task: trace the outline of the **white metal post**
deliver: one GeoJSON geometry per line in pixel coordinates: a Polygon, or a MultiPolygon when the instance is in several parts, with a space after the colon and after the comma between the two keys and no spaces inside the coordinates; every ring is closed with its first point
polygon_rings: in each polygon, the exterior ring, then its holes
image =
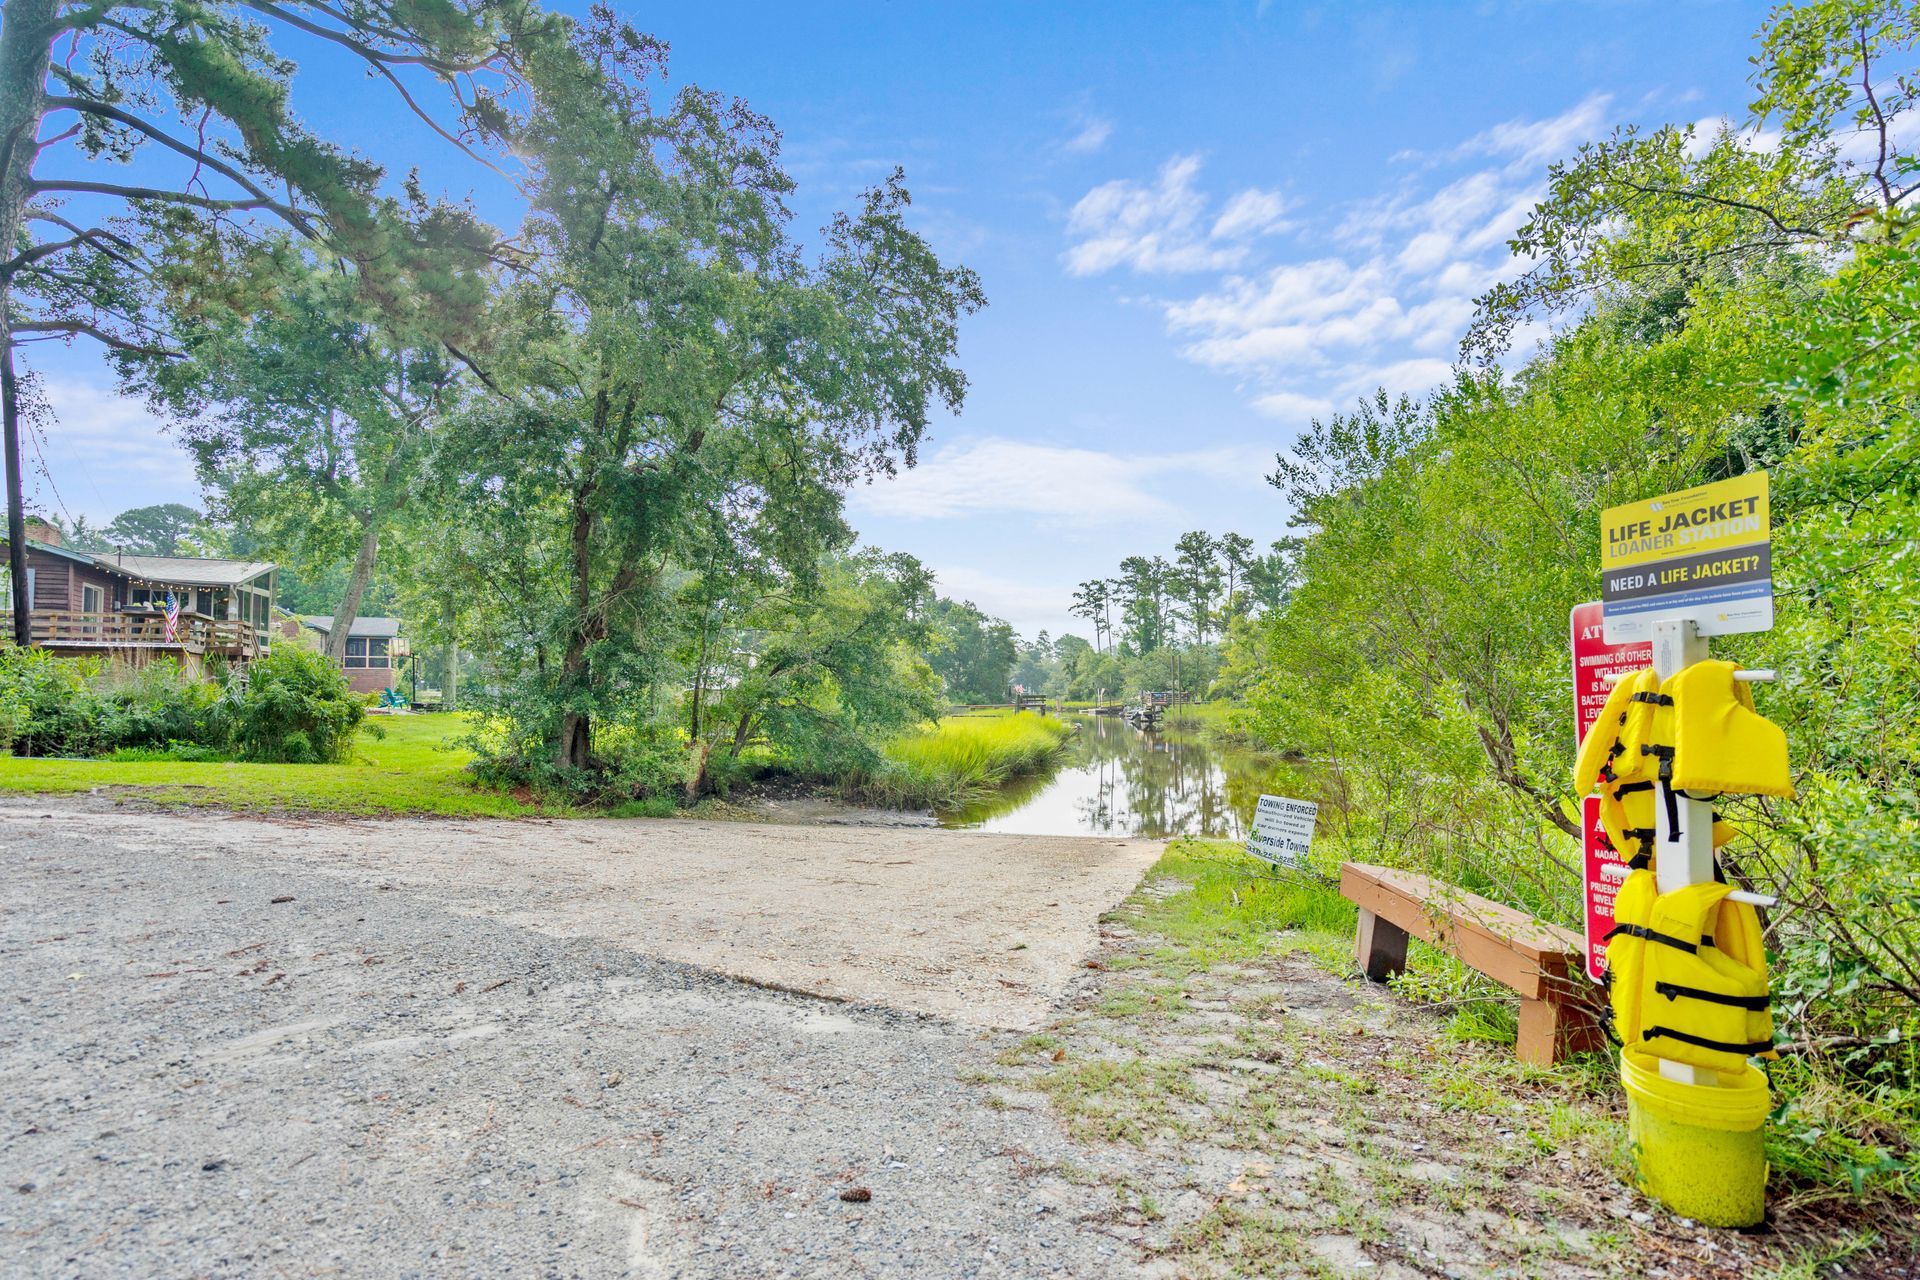
{"type": "MultiPolygon", "coordinates": [[[[1657,795],[1655,809],[1656,852],[1655,863],[1657,889],[1662,895],[1689,885],[1713,881],[1712,803],[1681,796],[1670,811],[1665,795],[1657,795]],[[1678,821],[1670,825],[1670,812],[1678,821]]],[[[1693,620],[1664,620],[1653,623],[1653,668],[1663,683],[1675,673],[1710,656],[1706,639],[1699,636],[1693,620]]],[[[1662,1077],[1682,1083],[1717,1083],[1712,1072],[1700,1072],[1690,1065],[1661,1059],[1659,1063],[1662,1077]]]]}

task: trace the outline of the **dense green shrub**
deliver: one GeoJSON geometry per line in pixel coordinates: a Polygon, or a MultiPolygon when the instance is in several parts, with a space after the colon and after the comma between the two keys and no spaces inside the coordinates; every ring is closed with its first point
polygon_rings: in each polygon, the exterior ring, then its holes
{"type": "Polygon", "coordinates": [[[244,681],[231,677],[220,683],[187,672],[167,657],[137,667],[95,658],[66,658],[41,650],[0,649],[0,749],[31,756],[115,755],[119,759],[222,759],[237,755],[258,761],[335,762],[347,758],[366,711],[362,699],[351,691],[343,674],[319,653],[296,646],[283,646],[249,664],[244,681]]]}
{"type": "Polygon", "coordinates": [[[169,744],[190,744],[216,752],[224,750],[231,741],[233,722],[230,701],[212,681],[185,673],[172,658],[162,658],[138,667],[108,663],[93,679],[93,688],[99,696],[101,717],[98,750],[166,749],[169,744]]]}
{"type": "Polygon", "coordinates": [[[8,648],[0,651],[0,714],[11,751],[22,756],[91,754],[115,745],[105,737],[107,711],[93,685],[105,665],[97,659],[62,659],[44,650],[8,648]]]}
{"type": "MultiPolygon", "coordinates": [[[[1778,143],[1670,128],[1593,144],[1550,174],[1549,193],[1513,243],[1536,267],[1484,297],[1474,350],[1493,353],[1516,324],[1548,314],[1564,322],[1534,356],[1459,382],[1424,404],[1378,398],[1315,425],[1279,462],[1274,478],[1295,512],[1289,597],[1234,643],[1233,667],[1257,673],[1246,689],[1251,729],[1312,761],[1336,847],[1354,857],[1422,870],[1572,926],[1581,913],[1567,638],[1568,608],[1599,593],[1600,514],[1607,506],[1763,468],[1771,475],[1776,622],[1770,633],[1715,639],[1715,655],[1781,672],[1755,699],[1788,734],[1796,799],[1721,798],[1740,835],[1718,855],[1728,877],[1779,899],[1765,914],[1779,1061],[1768,1068],[1780,1098],[1769,1155],[1781,1175],[1920,1198],[1920,599],[1920,433],[1915,430],[1920,238],[1913,207],[1920,153],[1888,153],[1899,180],[1881,188],[1835,153],[1830,136],[1856,127],[1847,104],[1870,54],[1884,73],[1908,64],[1919,36],[1910,19],[1860,4],[1777,9],[1764,39],[1754,116],[1785,127],[1778,143]]],[[[1920,104],[1899,96],[1896,117],[1920,104]]]]}
{"type": "Polygon", "coordinates": [[[527,730],[505,717],[494,717],[482,723],[470,742],[477,754],[472,769],[479,782],[494,787],[519,787],[584,803],[620,805],[630,802],[659,800],[670,809],[686,786],[687,752],[685,737],[671,725],[607,726],[593,736],[594,756],[591,768],[563,768],[556,763],[539,730],[527,730]]]}
{"type": "Polygon", "coordinates": [[[335,763],[349,758],[356,733],[366,718],[365,701],[352,691],[343,672],[321,653],[298,645],[280,645],[248,665],[245,689],[234,712],[234,739],[247,760],[295,763],[335,763]]]}

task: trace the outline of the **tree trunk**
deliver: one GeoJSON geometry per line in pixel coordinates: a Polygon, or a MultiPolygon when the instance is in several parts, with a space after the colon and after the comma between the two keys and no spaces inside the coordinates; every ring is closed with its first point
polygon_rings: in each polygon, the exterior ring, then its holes
{"type": "MultiPolygon", "coordinates": [[[[594,521],[589,503],[594,488],[590,482],[575,489],[570,544],[570,570],[572,581],[572,616],[560,674],[560,686],[563,698],[570,702],[578,698],[586,682],[588,645],[590,637],[589,611],[591,602],[590,555],[594,521]]],[[[591,761],[591,720],[587,712],[571,707],[562,714],[554,760],[559,769],[586,769],[591,761]]]]}
{"type": "Polygon", "coordinates": [[[690,693],[688,727],[689,741],[697,744],[701,740],[705,667],[704,639],[702,650],[694,668],[694,676],[690,693]]]}
{"type": "Polygon", "coordinates": [[[705,740],[698,740],[694,748],[694,766],[688,779],[685,790],[686,801],[691,804],[698,800],[708,790],[709,766],[712,744],[705,740]]]}
{"type": "Polygon", "coordinates": [[[359,614],[359,607],[375,567],[379,544],[379,526],[371,512],[363,518],[360,544],[346,589],[333,617],[326,648],[327,655],[343,666],[350,629],[359,614]]]}
{"type": "Polygon", "coordinates": [[[20,463],[18,411],[18,387],[15,369],[8,300],[0,294],[0,402],[0,413],[4,419],[4,440],[7,504],[8,571],[13,602],[12,629],[14,643],[23,649],[31,646],[31,600],[29,596],[26,557],[22,473],[20,463]]]}
{"type": "Polygon", "coordinates": [[[748,740],[753,720],[753,711],[750,709],[743,712],[738,722],[731,743],[729,753],[729,758],[738,758],[748,740]]]}
{"type": "MultiPolygon", "coordinates": [[[[0,35],[0,254],[10,258],[18,249],[40,123],[45,113],[45,85],[56,24],[57,0],[7,0],[0,35]]],[[[19,442],[19,393],[12,335],[11,274],[0,275],[0,399],[3,403],[9,573],[14,603],[13,630],[15,642],[23,647],[31,644],[31,602],[27,596],[22,469],[19,442]]]]}
{"type": "Polygon", "coordinates": [[[445,673],[442,705],[445,710],[452,711],[458,708],[459,648],[455,625],[455,612],[451,599],[443,602],[442,611],[443,630],[447,638],[445,661],[445,673]]]}

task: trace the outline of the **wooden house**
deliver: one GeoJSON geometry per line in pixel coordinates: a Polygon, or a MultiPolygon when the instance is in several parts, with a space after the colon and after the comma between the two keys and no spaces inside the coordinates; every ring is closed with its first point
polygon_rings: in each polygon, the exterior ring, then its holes
{"type": "MultiPolygon", "coordinates": [[[[30,520],[25,544],[33,645],[65,653],[113,655],[136,661],[161,654],[177,657],[184,666],[197,667],[208,654],[244,662],[266,651],[270,644],[275,567],[271,562],[75,551],[65,546],[57,528],[30,520]],[[169,619],[169,599],[177,610],[177,617],[169,619]]],[[[0,571],[0,610],[10,618],[13,606],[10,576],[0,571]]],[[[13,638],[11,625],[0,628],[7,643],[13,638]]],[[[0,536],[0,555],[6,552],[6,540],[0,536]]]]}

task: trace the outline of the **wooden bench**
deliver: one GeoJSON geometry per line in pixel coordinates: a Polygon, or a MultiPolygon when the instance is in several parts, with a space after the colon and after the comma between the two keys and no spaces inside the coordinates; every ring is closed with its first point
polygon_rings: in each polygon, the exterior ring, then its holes
{"type": "Polygon", "coordinates": [[[1340,892],[1360,907],[1356,947],[1357,962],[1368,978],[1379,983],[1404,970],[1409,934],[1441,948],[1520,995],[1517,1055],[1524,1062],[1547,1066],[1568,1054],[1604,1048],[1605,1038],[1598,1019],[1598,989],[1583,976],[1584,941],[1571,931],[1539,921],[1528,914],[1419,874],[1362,863],[1342,864],[1340,892]]]}

